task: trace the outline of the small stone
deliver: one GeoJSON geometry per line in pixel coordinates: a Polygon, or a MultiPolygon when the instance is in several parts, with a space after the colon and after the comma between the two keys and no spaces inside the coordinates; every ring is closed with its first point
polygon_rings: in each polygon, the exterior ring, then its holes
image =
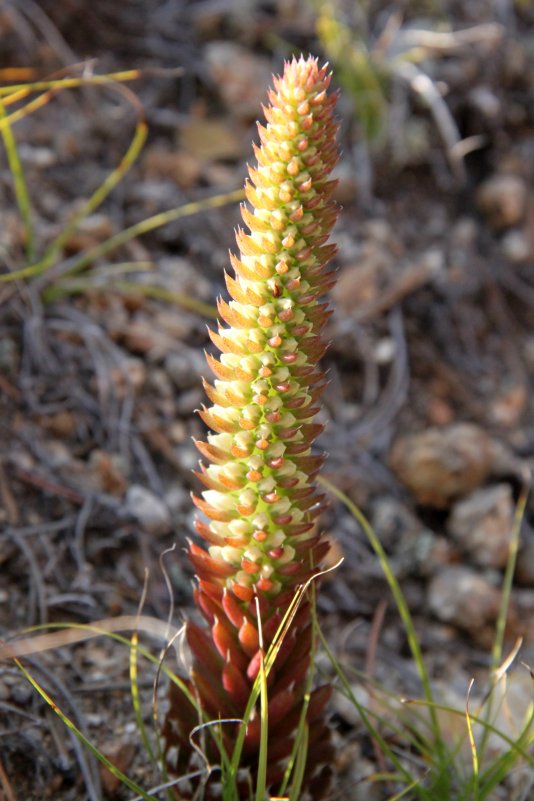
{"type": "Polygon", "coordinates": [[[174,484],[165,494],[165,504],[173,515],[183,514],[183,512],[189,510],[191,501],[189,492],[180,484],[174,484]]]}
{"type": "Polygon", "coordinates": [[[376,364],[385,365],[389,364],[395,358],[397,347],[394,339],[390,337],[384,337],[377,341],[372,353],[373,359],[376,364]]]}
{"type": "Polygon", "coordinates": [[[494,120],[498,118],[502,112],[501,102],[497,95],[487,86],[481,85],[472,89],[469,93],[469,100],[478,111],[488,120],[494,120]]]}
{"type": "Polygon", "coordinates": [[[347,205],[353,202],[357,196],[358,190],[355,167],[347,159],[338,163],[332,174],[333,179],[338,182],[334,191],[334,199],[341,205],[347,205]]]}
{"type": "Polygon", "coordinates": [[[510,484],[499,484],[499,485],[478,490],[455,504],[448,522],[448,530],[451,535],[470,556],[475,563],[483,567],[502,568],[506,565],[509,553],[509,547],[513,528],[514,506],[510,484]]]}
{"type": "Polygon", "coordinates": [[[148,373],[147,386],[158,395],[162,398],[167,399],[167,400],[173,398],[175,393],[174,389],[167,373],[163,369],[155,368],[148,373]]]}
{"type": "MultiPolygon", "coordinates": [[[[333,708],[337,715],[339,715],[343,721],[353,726],[360,725],[361,719],[358,710],[353,701],[343,693],[339,692],[335,692],[332,701],[333,708]]],[[[364,708],[368,706],[369,702],[369,694],[365,688],[361,683],[356,683],[351,686],[351,690],[358,703],[364,708]]]]}
{"type": "Polygon", "coordinates": [[[113,234],[113,223],[107,215],[101,213],[97,213],[88,216],[79,223],[78,230],[84,233],[89,234],[98,240],[106,239],[113,234]]]}
{"type": "Polygon", "coordinates": [[[218,40],[208,43],[204,50],[204,56],[215,85],[218,89],[227,107],[231,109],[233,114],[247,121],[256,118],[257,111],[264,99],[264,87],[270,84],[271,76],[271,65],[265,57],[254,54],[247,48],[235,42],[218,40]]]}
{"type": "MultiPolygon", "coordinates": [[[[491,723],[494,729],[489,734],[484,752],[487,762],[494,765],[497,759],[508,752],[510,742],[517,743],[532,724],[529,718],[531,708],[532,690],[532,677],[525,664],[521,665],[516,663],[512,669],[507,670],[504,676],[498,681],[492,694],[492,716],[491,723]]],[[[503,799],[532,799],[533,769],[525,764],[526,771],[512,770],[506,780],[509,792],[499,797],[503,799]],[[512,776],[515,782],[511,786],[512,776]]],[[[489,798],[498,798],[492,794],[489,798]]],[[[532,620],[532,606],[530,617],[532,620]]]]}
{"type": "Polygon", "coordinates": [[[197,350],[183,347],[180,350],[169,354],[165,361],[165,370],[172,380],[178,389],[182,391],[194,387],[200,387],[201,377],[207,371],[205,359],[202,353],[197,350]]]}
{"type": "Polygon", "coordinates": [[[18,152],[21,159],[27,166],[42,168],[50,167],[57,162],[57,153],[52,149],[45,147],[34,146],[23,142],[18,145],[18,152]]]}
{"type": "Polygon", "coordinates": [[[175,453],[178,461],[183,472],[187,474],[198,468],[199,456],[199,452],[192,443],[187,442],[175,448],[175,453]]]}
{"type": "Polygon", "coordinates": [[[30,685],[21,683],[17,683],[12,686],[10,696],[11,694],[11,700],[16,704],[23,707],[27,705],[30,701],[32,697],[32,689],[30,685]]]}
{"type": "Polygon", "coordinates": [[[144,385],[147,377],[147,373],[144,361],[141,358],[129,357],[122,360],[118,367],[114,367],[111,371],[111,375],[118,397],[122,399],[130,392],[138,392],[144,385]]]}
{"type": "Polygon", "coordinates": [[[0,372],[7,374],[12,374],[16,372],[18,361],[18,348],[15,340],[4,335],[0,340],[0,372]]]}
{"type": "Polygon", "coordinates": [[[204,276],[200,274],[198,268],[189,261],[178,256],[168,256],[158,261],[158,272],[163,278],[167,287],[191,296],[205,300],[213,300],[213,290],[211,284],[204,276]]]}
{"type": "Polygon", "coordinates": [[[501,596],[500,591],[490,583],[487,579],[464,566],[445,566],[430,582],[428,590],[428,601],[430,609],[437,618],[443,622],[452,624],[471,633],[480,633],[496,622],[499,611],[501,596]]]}
{"type": "Polygon", "coordinates": [[[451,247],[465,250],[469,250],[475,245],[478,231],[477,222],[471,217],[460,217],[458,221],[452,226],[450,233],[449,242],[451,247]]]}
{"type": "Polygon", "coordinates": [[[133,320],[127,324],[121,333],[124,344],[129,351],[134,353],[145,354],[149,352],[155,345],[155,340],[153,327],[148,320],[139,318],[133,320]]]}
{"type": "Polygon", "coordinates": [[[55,439],[53,440],[46,440],[41,445],[43,451],[46,455],[47,460],[51,468],[55,470],[59,470],[66,467],[70,468],[74,460],[70,450],[65,443],[55,439]]]}
{"type": "Polygon", "coordinates": [[[76,418],[69,410],[63,410],[49,415],[44,415],[39,418],[39,421],[42,426],[53,434],[59,437],[69,437],[75,432],[76,426],[76,418]]]}
{"type": "Polygon", "coordinates": [[[155,535],[162,535],[168,533],[172,527],[169,511],[165,503],[148,489],[140,485],[131,485],[126,494],[125,510],[129,515],[135,518],[148,533],[155,535]]]}
{"type": "Polygon", "coordinates": [[[188,417],[192,415],[194,411],[200,408],[203,402],[205,402],[205,397],[200,386],[198,387],[194,387],[180,394],[176,400],[175,407],[177,415],[188,417]]]}
{"type": "MultiPolygon", "coordinates": [[[[98,728],[102,727],[104,717],[102,714],[91,712],[85,712],[84,715],[84,721],[88,726],[98,728]]],[[[94,675],[92,678],[94,679],[94,675]]]]}
{"type": "Polygon", "coordinates": [[[181,127],[180,143],[184,151],[199,162],[210,161],[237,161],[242,154],[243,150],[242,142],[233,127],[230,121],[226,119],[212,118],[207,119],[193,118],[181,127]]]}
{"type": "Polygon", "coordinates": [[[520,230],[511,230],[503,236],[501,243],[501,248],[505,256],[514,263],[522,263],[528,260],[531,255],[531,249],[530,244],[524,232],[520,230]]]}
{"type": "Polygon", "coordinates": [[[137,183],[131,192],[131,202],[142,204],[145,213],[150,214],[155,213],[163,208],[175,206],[181,199],[179,191],[174,183],[168,179],[147,179],[137,183]]]}
{"type": "Polygon", "coordinates": [[[160,361],[176,348],[176,342],[191,331],[190,321],[192,317],[186,313],[177,314],[175,309],[170,315],[162,309],[154,319],[145,314],[138,314],[115,331],[115,337],[131,352],[147,358],[152,362],[160,361]],[[172,317],[176,320],[173,324],[172,317]]]}
{"type": "Polygon", "coordinates": [[[489,415],[491,420],[500,426],[508,428],[516,428],[529,400],[526,386],[522,384],[518,384],[507,387],[504,387],[500,393],[495,396],[490,405],[489,410],[489,415]]]}
{"type": "Polygon", "coordinates": [[[479,208],[487,217],[492,227],[499,230],[517,225],[522,219],[525,211],[527,193],[525,181],[517,175],[501,173],[493,176],[483,183],[479,188],[476,198],[479,208]]]}
{"type": "MultiPolygon", "coordinates": [[[[105,755],[115,766],[120,771],[127,772],[131,765],[136,752],[136,746],[132,743],[117,743],[115,740],[108,748],[104,747],[102,750],[105,755]]],[[[104,765],[100,765],[100,772],[102,787],[104,795],[109,798],[117,798],[122,787],[122,782],[116,774],[110,772],[104,765]]]]}
{"type": "Polygon", "coordinates": [[[100,449],[96,449],[91,452],[88,462],[88,468],[96,484],[103,492],[118,497],[123,496],[126,489],[127,483],[126,477],[128,472],[128,468],[123,459],[119,454],[110,453],[100,449]]]}
{"type": "Polygon", "coordinates": [[[65,244],[66,253],[77,253],[90,248],[110,237],[113,233],[113,225],[111,219],[107,216],[103,214],[93,214],[83,219],[78,226],[76,231],[71,235],[65,244]]]}
{"type": "Polygon", "coordinates": [[[145,172],[149,178],[170,178],[182,189],[189,189],[196,184],[200,176],[201,168],[200,162],[193,156],[185,151],[175,150],[168,150],[154,145],[146,154],[143,165],[145,172]]]}
{"type": "MultiPolygon", "coordinates": [[[[172,349],[171,344],[176,345],[176,340],[181,340],[189,336],[195,328],[197,321],[192,313],[189,313],[183,309],[172,308],[168,310],[163,309],[158,314],[158,325],[163,333],[170,342],[166,349],[169,353],[172,349]]],[[[200,290],[200,283],[199,281],[198,292],[194,291],[195,296],[199,294],[200,290]]],[[[181,284],[179,284],[180,292],[184,292],[181,284]]]]}
{"type": "Polygon", "coordinates": [[[174,444],[182,444],[188,437],[188,430],[186,425],[182,421],[176,420],[170,424],[168,428],[168,437],[170,442],[174,444]]]}
{"type": "Polygon", "coordinates": [[[419,504],[433,506],[437,508],[446,508],[454,498],[460,497],[482,485],[492,470],[494,455],[494,449],[491,439],[480,427],[466,423],[459,423],[448,426],[431,428],[423,432],[401,437],[394,444],[390,457],[391,468],[398,478],[412,493],[419,504]]]}
{"type": "Polygon", "coordinates": [[[365,261],[357,264],[344,266],[340,273],[336,285],[332,290],[332,297],[336,303],[336,307],[348,314],[356,308],[361,307],[376,300],[379,290],[377,269],[372,261],[365,261]]]}

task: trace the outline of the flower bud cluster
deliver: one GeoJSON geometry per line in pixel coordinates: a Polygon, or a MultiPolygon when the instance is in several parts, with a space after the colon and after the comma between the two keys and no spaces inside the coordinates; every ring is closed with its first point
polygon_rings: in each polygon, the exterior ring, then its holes
{"type": "Polygon", "coordinates": [[[213,433],[197,447],[211,463],[198,474],[207,488],[194,503],[210,519],[209,528],[199,522],[198,531],[209,543],[209,557],[191,554],[201,580],[207,572],[239,600],[247,602],[257,595],[273,598],[297,583],[319,562],[312,523],[322,507],[312,482],[322,460],[311,455],[311,446],[322,427],[312,421],[318,409],[315,402],[323,387],[323,376],[316,364],[325,348],[318,334],[330,314],[320,298],[332,285],[333,274],[324,268],[335,249],[326,243],[337,214],[330,197],[334,184],[328,177],[337,158],[333,112],[335,97],[326,93],[330,76],[311,59],[288,63],[282,78],[276,79],[265,114],[268,125],[259,127],[261,146],[256,148],[257,167],[251,168],[246,194],[253,211],[244,206],[241,213],[250,233],[238,230],[239,258],[230,256],[236,277],[226,276],[231,301],[219,300],[218,309],[224,324],[210,336],[222,355],[208,360],[217,380],[205,388],[212,405],[199,413],[213,433]]]}

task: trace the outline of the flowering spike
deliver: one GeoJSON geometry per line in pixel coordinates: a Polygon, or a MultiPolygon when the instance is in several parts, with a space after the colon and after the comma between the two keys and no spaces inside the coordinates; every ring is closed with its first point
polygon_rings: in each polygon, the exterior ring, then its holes
{"type": "MultiPolygon", "coordinates": [[[[317,300],[331,288],[336,272],[325,268],[336,252],[327,241],[338,211],[331,198],[335,182],[328,177],[337,159],[333,111],[335,97],[327,94],[331,75],[312,58],[298,58],[286,63],[283,75],[275,79],[264,114],[268,124],[258,126],[260,146],[255,146],[256,165],[250,167],[245,191],[249,206],[242,206],[242,217],[247,229],[235,232],[239,255],[230,255],[234,276],[224,275],[231,300],[218,300],[219,328],[209,334],[221,356],[206,356],[216,381],[204,386],[211,405],[198,412],[211,431],[206,442],[195,443],[209,464],[197,474],[206,489],[192,500],[209,522],[198,522],[196,528],[206,547],[190,544],[190,557],[200,580],[195,601],[211,625],[211,636],[188,626],[193,662],[192,687],[207,717],[243,715],[253,683],[298,587],[319,569],[329,545],[312,527],[323,506],[313,481],[325,457],[312,453],[312,445],[324,427],[314,421],[317,399],[326,384],[318,363],[326,347],[319,334],[330,313],[326,304],[317,300]],[[210,641],[204,662],[202,643],[210,641]]],[[[280,645],[269,675],[269,762],[268,783],[283,775],[303,708],[305,678],[311,661],[310,604],[303,601],[280,645]]],[[[188,770],[191,751],[187,726],[191,719],[191,705],[174,692],[164,731],[168,748],[178,746],[178,761],[170,766],[177,772],[188,770]]],[[[256,769],[260,732],[257,708],[247,723],[243,757],[253,774],[256,769]]],[[[307,719],[315,725],[328,694],[320,689],[312,694],[307,719]]],[[[226,724],[222,734],[230,754],[236,731],[226,724]]],[[[316,766],[308,764],[308,782],[316,766]]]]}

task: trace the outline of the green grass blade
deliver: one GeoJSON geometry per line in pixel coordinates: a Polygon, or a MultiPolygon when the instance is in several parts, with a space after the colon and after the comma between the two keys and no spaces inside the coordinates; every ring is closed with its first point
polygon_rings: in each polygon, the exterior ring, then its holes
{"type": "Polygon", "coordinates": [[[118,290],[127,293],[137,293],[150,298],[160,299],[176,305],[209,319],[218,320],[218,314],[216,308],[209,304],[189,296],[184,293],[172,291],[165,288],[154,285],[142,285],[132,281],[127,281],[121,280],[114,283],[118,290]]]}
{"type": "Polygon", "coordinates": [[[99,75],[53,79],[46,81],[36,81],[4,86],[0,86],[0,97],[5,97],[7,106],[7,97],[11,102],[15,102],[33,93],[46,91],[52,89],[57,90],[75,88],[86,85],[106,85],[112,83],[126,82],[138,79],[142,75],[141,71],[134,69],[99,75]]]}
{"type": "Polygon", "coordinates": [[[118,165],[107,177],[67,225],[63,229],[60,234],[50,245],[40,263],[35,267],[39,267],[37,274],[43,273],[54,264],[64,245],[76,230],[81,221],[96,210],[125,176],[137,159],[146,141],[148,133],[148,127],[144,119],[140,119],[137,124],[133,138],[126,152],[118,165]]]}
{"type": "Polygon", "coordinates": [[[34,277],[44,273],[53,266],[62,248],[75,231],[82,220],[98,208],[109,194],[123,178],[137,158],[147,138],[148,128],[144,121],[140,120],[137,125],[132,142],[120,163],[109,175],[61,232],[52,242],[41,260],[24,268],[0,276],[0,282],[6,282],[34,277]]]}
{"type": "MultiPolygon", "coordinates": [[[[243,725],[241,726],[237,736],[230,763],[230,771],[232,778],[236,779],[242,752],[246,731],[246,727],[261,691],[260,680],[260,674],[258,674],[252,688],[243,717],[243,725]]],[[[302,589],[296,593],[273,639],[264,661],[264,667],[266,676],[268,676],[284,637],[295,615],[304,593],[302,589]]]]}
{"type": "Polygon", "coordinates": [[[118,278],[115,274],[115,268],[118,275],[124,272],[145,271],[153,268],[153,263],[142,262],[140,263],[125,263],[115,264],[99,269],[97,276],[97,267],[85,277],[65,279],[47,288],[42,294],[43,302],[49,303],[70,295],[84,294],[90,290],[101,290],[104,286],[124,293],[140,295],[144,297],[159,299],[178,306],[201,316],[214,320],[218,319],[217,309],[212,305],[180,292],[173,291],[155,284],[145,284],[118,278]],[[93,279],[98,278],[98,282],[93,279]]]}
{"type": "MultiPolygon", "coordinates": [[[[524,749],[534,742],[534,732],[523,742],[522,737],[515,739],[499,729],[479,715],[470,713],[471,724],[477,724],[487,730],[489,734],[494,734],[504,742],[517,756],[523,758],[534,770],[534,755],[531,755],[524,749]]],[[[432,705],[436,711],[443,711],[447,713],[465,718],[465,710],[434,702],[432,705]]],[[[423,700],[412,700],[411,703],[415,705],[426,706],[431,705],[423,700]]],[[[531,716],[529,726],[534,719],[531,716]]]]}
{"type": "MultiPolygon", "coordinates": [[[[371,738],[376,741],[383,753],[391,762],[397,770],[399,775],[406,784],[414,787],[418,785],[418,781],[414,781],[411,775],[384,739],[377,728],[373,724],[370,716],[365,708],[359,701],[354,694],[352,690],[351,685],[331,649],[319,625],[317,631],[322,646],[330,662],[333,667],[346,695],[360,715],[361,719],[371,738]]],[[[427,801],[432,801],[425,793],[422,797],[427,801]]]]}
{"type": "Polygon", "coordinates": [[[416,789],[420,782],[420,778],[417,778],[393,796],[387,799],[387,801],[399,801],[403,798],[410,792],[414,789],[416,789]]]}
{"type": "Polygon", "coordinates": [[[530,759],[529,750],[534,742],[534,700],[531,700],[523,729],[511,747],[497,760],[492,762],[489,768],[484,771],[480,778],[480,795],[481,799],[487,798],[493,791],[504,779],[510,772],[514,764],[518,759],[523,757],[523,751],[527,756],[527,762],[530,762],[530,767],[534,770],[534,758],[530,759]]]}
{"type": "Polygon", "coordinates": [[[341,22],[332,2],[321,0],[316,4],[318,11],[316,26],[317,34],[325,53],[330,61],[335,65],[337,78],[352,104],[354,113],[359,121],[365,140],[371,143],[382,140],[386,129],[388,110],[387,100],[383,85],[383,73],[388,71],[387,64],[383,61],[378,61],[368,49],[366,41],[358,32],[341,22]]]}
{"type": "Polygon", "coordinates": [[[135,238],[179,219],[185,218],[209,209],[221,207],[244,199],[244,192],[241,188],[230,192],[187,203],[149,217],[123,230],[101,243],[88,250],[75,260],[64,275],[69,276],[77,274],[85,269],[98,259],[103,257],[135,238]]]}
{"type": "Polygon", "coordinates": [[[293,775],[289,795],[289,801],[299,801],[301,794],[301,790],[305,772],[307,758],[309,735],[309,728],[304,717],[304,723],[302,733],[296,736],[300,738],[300,743],[296,754],[296,758],[294,764],[293,775]]]}
{"type": "MultiPolygon", "coordinates": [[[[82,271],[96,260],[106,256],[114,250],[139,236],[179,219],[194,215],[208,209],[220,207],[244,199],[244,191],[240,189],[231,192],[188,203],[145,219],[123,230],[101,243],[88,250],[72,263],[68,270],[63,273],[64,276],[72,276],[82,271]]],[[[41,272],[41,263],[0,276],[0,282],[9,282],[31,277],[41,272]]]]}
{"type": "MultiPolygon", "coordinates": [[[[59,630],[59,634],[47,634],[34,637],[22,642],[4,643],[0,641],[0,660],[6,659],[11,660],[47,650],[85,641],[96,636],[107,636],[130,649],[131,644],[130,639],[118,633],[119,630],[146,630],[151,633],[156,633],[163,638],[168,634],[168,626],[157,619],[141,617],[137,618],[128,615],[115,618],[110,618],[90,624],[64,623],[47,623],[25,629],[23,633],[29,634],[46,630],[59,630]]],[[[178,687],[195,709],[199,712],[199,704],[182,679],[172,670],[161,662],[160,657],[153,654],[146,648],[139,646],[139,654],[157,667],[178,687]]]]}
{"type": "Polygon", "coordinates": [[[267,680],[263,655],[260,661],[259,679],[260,687],[260,745],[258,757],[258,765],[255,797],[256,801],[265,801],[268,751],[269,723],[268,725],[268,703],[267,680]]]}
{"type": "Polygon", "coordinates": [[[156,797],[146,792],[138,785],[121,771],[101,752],[97,749],[62,711],[52,699],[33,677],[24,667],[20,661],[16,658],[15,662],[25,677],[38,693],[65,725],[90,752],[118,779],[129,789],[134,792],[146,801],[159,801],[156,797]]]}
{"type": "Polygon", "coordinates": [[[474,681],[475,680],[471,680],[468,691],[465,710],[465,714],[468,736],[472,759],[472,772],[470,784],[472,789],[471,790],[474,799],[478,799],[479,777],[479,760],[476,742],[474,737],[473,730],[469,708],[469,697],[474,681]]]}
{"type": "Polygon", "coordinates": [[[138,730],[142,740],[145,752],[152,764],[157,764],[157,760],[151,745],[147,730],[143,720],[143,716],[139,694],[138,677],[138,634],[135,630],[132,634],[130,648],[130,660],[129,664],[130,682],[133,709],[138,730]]]}
{"type": "MultiPolygon", "coordinates": [[[[485,719],[489,721],[492,715],[493,695],[493,688],[498,680],[499,672],[499,667],[502,657],[507,620],[519,547],[522,522],[524,517],[529,489],[529,476],[525,476],[519,498],[516,506],[508,553],[508,557],[502,585],[501,601],[495,631],[495,636],[491,656],[491,665],[490,688],[485,714],[485,719]]],[[[479,748],[482,760],[484,755],[487,742],[487,730],[485,730],[479,748]]]]}
{"type": "Polygon", "coordinates": [[[502,658],[507,617],[508,613],[519,546],[521,529],[528,497],[529,479],[525,477],[520,496],[517,503],[514,518],[514,522],[510,541],[508,558],[502,585],[502,598],[496,626],[495,638],[492,650],[492,659],[491,670],[495,673],[502,658]]]}
{"type": "MultiPolygon", "coordinates": [[[[434,701],[429,676],[425,666],[420,646],[410,613],[400,586],[393,572],[387,556],[381,543],[367,519],[354,503],[339,489],[324,477],[319,477],[319,482],[345,505],[360,525],[379,560],[382,569],[394,598],[400,616],[404,625],[408,643],[418,671],[425,698],[430,704],[434,701]]],[[[436,717],[434,721],[435,734],[439,736],[439,725],[436,717]]]]}
{"type": "Polygon", "coordinates": [[[317,629],[318,625],[316,606],[316,592],[313,583],[309,591],[311,608],[312,634],[310,653],[310,666],[307,674],[301,714],[295,736],[295,740],[279,791],[280,796],[284,795],[291,779],[290,797],[298,798],[303,778],[306,763],[309,734],[309,728],[307,722],[307,715],[315,672],[315,661],[317,649],[317,629]]]}
{"type": "MultiPolygon", "coordinates": [[[[298,588],[274,636],[270,646],[264,659],[265,676],[268,677],[283,641],[289,629],[302,600],[315,579],[337,567],[337,565],[332,568],[318,573],[309,578],[306,583],[298,588]]],[[[246,731],[246,727],[261,691],[261,680],[259,672],[252,688],[243,717],[243,723],[238,733],[230,762],[230,777],[234,783],[237,777],[246,731]]],[[[228,797],[224,795],[225,801],[228,797]]]]}
{"type": "Polygon", "coordinates": [[[15,139],[6,114],[5,104],[0,97],[0,113],[1,133],[13,182],[14,190],[19,210],[25,230],[25,250],[27,259],[31,262],[35,259],[35,244],[31,205],[23,169],[20,160],[15,139]]]}

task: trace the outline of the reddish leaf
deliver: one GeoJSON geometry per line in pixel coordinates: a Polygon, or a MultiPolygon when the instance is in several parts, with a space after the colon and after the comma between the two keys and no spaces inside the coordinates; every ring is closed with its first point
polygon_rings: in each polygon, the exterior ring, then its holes
{"type": "Polygon", "coordinates": [[[259,636],[258,631],[254,625],[244,616],[238,632],[238,639],[244,651],[248,656],[252,656],[257,652],[259,645],[259,636]]]}
{"type": "Polygon", "coordinates": [[[238,709],[244,709],[248,701],[250,695],[251,687],[246,680],[241,672],[231,662],[227,662],[223,668],[222,677],[222,682],[225,689],[228,692],[238,709]]]}

